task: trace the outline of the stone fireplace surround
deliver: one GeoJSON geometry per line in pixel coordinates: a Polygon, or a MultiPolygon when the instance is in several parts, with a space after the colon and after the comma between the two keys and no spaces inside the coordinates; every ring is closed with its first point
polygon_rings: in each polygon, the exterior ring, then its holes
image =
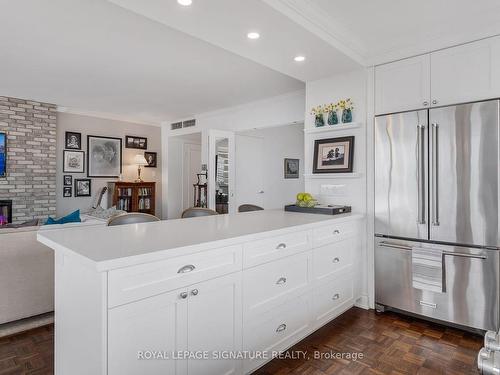
{"type": "Polygon", "coordinates": [[[57,115],[56,105],[28,100],[0,96],[0,131],[7,133],[7,170],[6,177],[0,177],[0,200],[12,200],[12,223],[19,223],[37,218],[44,219],[56,213],[56,139],[57,115]]]}

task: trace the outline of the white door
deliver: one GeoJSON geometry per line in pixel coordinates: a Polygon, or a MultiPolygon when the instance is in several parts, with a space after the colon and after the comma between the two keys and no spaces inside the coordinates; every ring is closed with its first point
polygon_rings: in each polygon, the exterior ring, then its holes
{"type": "Polygon", "coordinates": [[[201,145],[197,144],[184,144],[183,157],[183,210],[194,206],[194,191],[193,184],[198,183],[197,174],[201,172],[201,145]]]}
{"type": "Polygon", "coordinates": [[[430,103],[430,55],[427,54],[379,66],[375,68],[375,110],[377,115],[429,107],[430,103]]]}
{"type": "Polygon", "coordinates": [[[186,375],[186,360],[170,360],[147,358],[154,352],[163,352],[169,355],[173,352],[183,351],[187,350],[186,326],[187,322],[187,297],[182,298],[181,293],[188,293],[183,289],[149,298],[111,309],[108,313],[108,375],[135,375],[139,374],[156,375],[186,375]]]}
{"type": "Polygon", "coordinates": [[[242,364],[241,360],[215,359],[221,355],[241,351],[242,342],[241,277],[239,273],[196,284],[189,288],[188,307],[188,351],[192,353],[209,351],[209,359],[200,360],[194,359],[188,359],[188,375],[219,375],[240,374],[242,364]]]}
{"type": "Polygon", "coordinates": [[[500,37],[495,37],[431,53],[431,105],[439,106],[462,103],[499,97],[500,93],[500,37]]]}
{"type": "Polygon", "coordinates": [[[236,135],[235,154],[235,171],[236,175],[235,188],[235,196],[236,208],[243,204],[252,204],[264,207],[264,196],[265,192],[263,184],[264,156],[264,139],[260,137],[241,135],[236,135]]]}

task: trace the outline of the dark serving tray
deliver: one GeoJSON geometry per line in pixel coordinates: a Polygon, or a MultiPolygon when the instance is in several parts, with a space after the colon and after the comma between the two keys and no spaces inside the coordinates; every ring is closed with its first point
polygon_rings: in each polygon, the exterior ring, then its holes
{"type": "Polygon", "coordinates": [[[347,213],[351,212],[351,206],[332,205],[330,206],[323,205],[314,207],[300,207],[296,205],[285,205],[285,211],[297,212],[306,213],[321,214],[334,215],[347,213]]]}

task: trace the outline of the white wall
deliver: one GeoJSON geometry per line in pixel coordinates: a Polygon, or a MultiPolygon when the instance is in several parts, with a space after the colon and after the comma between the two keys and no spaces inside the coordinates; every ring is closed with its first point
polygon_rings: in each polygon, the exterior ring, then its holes
{"type": "MultiPolygon", "coordinates": [[[[238,146],[241,141],[241,137],[260,137],[263,143],[262,148],[262,154],[257,160],[262,160],[262,165],[258,166],[262,171],[263,207],[267,209],[282,208],[287,204],[291,204],[295,202],[296,193],[304,191],[304,149],[303,145],[304,139],[303,124],[295,124],[293,125],[281,126],[243,132],[237,134],[236,139],[236,168],[238,171],[239,165],[238,160],[254,158],[252,153],[242,153],[238,146]],[[284,158],[292,158],[300,160],[300,170],[298,179],[284,179],[284,158]]],[[[241,182],[236,179],[236,191],[239,191],[238,186],[241,182]]],[[[242,204],[240,197],[234,197],[242,204]]]]}
{"type": "Polygon", "coordinates": [[[307,134],[305,140],[305,185],[306,191],[311,193],[323,203],[330,203],[350,205],[355,212],[366,213],[366,93],[366,70],[358,70],[346,74],[306,83],[306,112],[305,129],[314,128],[314,116],[309,113],[312,107],[333,102],[346,98],[351,98],[354,103],[353,122],[358,122],[362,125],[355,129],[315,134],[307,134]],[[312,178],[316,177],[323,177],[320,175],[312,176],[312,172],[314,145],[314,140],[319,139],[341,137],[355,135],[353,171],[355,178],[312,178]],[[337,192],[333,195],[322,194],[322,185],[338,185],[337,192]]]}
{"type": "MultiPolygon", "coordinates": [[[[63,172],[63,152],[65,144],[65,131],[72,131],[82,133],[82,150],[87,158],[87,135],[96,135],[122,138],[122,150],[123,154],[122,173],[125,181],[133,181],[137,176],[137,166],[131,162],[135,155],[144,153],[143,150],[125,148],[125,135],[134,135],[148,138],[148,151],[158,152],[157,168],[142,168],[142,176],[145,181],[155,181],[157,184],[156,214],[161,215],[161,199],[162,193],[161,184],[162,162],[161,155],[161,131],[160,127],[139,124],[61,112],[58,116],[57,123],[57,175],[56,194],[57,215],[61,216],[77,209],[86,210],[91,207],[100,189],[114,179],[104,178],[92,178],[92,197],[82,197],[74,198],[74,188],[72,198],[63,198],[63,175],[68,174],[63,172]]],[[[74,178],[87,178],[87,161],[85,161],[85,173],[77,174],[71,174],[74,178]]]]}
{"type": "MultiPolygon", "coordinates": [[[[310,109],[318,105],[336,102],[341,99],[351,98],[354,103],[353,122],[359,122],[361,126],[350,130],[333,131],[326,133],[306,134],[305,139],[305,190],[311,193],[319,199],[321,203],[328,203],[343,204],[352,206],[353,211],[366,215],[369,211],[367,205],[367,175],[372,172],[372,164],[367,170],[367,160],[371,160],[371,152],[367,159],[367,146],[371,151],[371,147],[367,142],[367,135],[368,127],[372,126],[372,121],[367,121],[367,115],[372,112],[372,105],[368,105],[369,92],[368,88],[371,84],[369,78],[369,72],[364,69],[320,80],[306,83],[306,112],[305,129],[314,128],[314,116],[310,114],[310,109]],[[314,144],[314,139],[341,137],[355,135],[354,168],[352,177],[336,177],[320,178],[316,175],[312,175],[314,144]],[[335,185],[334,193],[330,193],[331,189],[325,194],[326,188],[335,185]]],[[[362,289],[363,297],[361,303],[364,307],[369,306],[373,307],[372,259],[370,251],[366,245],[373,242],[373,237],[368,238],[369,234],[367,229],[367,236],[362,239],[363,261],[362,268],[363,272],[362,289]]]]}
{"type": "MultiPolygon", "coordinates": [[[[208,165],[208,134],[210,129],[234,131],[241,131],[304,122],[304,114],[305,92],[301,90],[287,94],[216,111],[200,114],[193,116],[196,120],[196,126],[174,131],[170,131],[170,124],[177,121],[171,121],[162,124],[163,165],[162,176],[163,186],[170,186],[169,180],[179,177],[174,170],[170,176],[169,169],[170,151],[167,150],[170,143],[169,139],[174,135],[182,135],[202,132],[202,163],[208,165]]],[[[178,204],[169,200],[168,188],[163,190],[163,199],[162,210],[164,218],[168,217],[170,204],[178,204]]],[[[171,212],[177,212],[176,208],[171,212]]]]}

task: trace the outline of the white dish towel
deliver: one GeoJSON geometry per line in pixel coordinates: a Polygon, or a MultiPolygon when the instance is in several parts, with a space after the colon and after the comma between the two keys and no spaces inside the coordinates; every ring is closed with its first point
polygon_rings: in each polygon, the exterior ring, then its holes
{"type": "Polygon", "coordinates": [[[435,249],[416,247],[412,247],[412,284],[414,288],[418,289],[431,291],[441,293],[443,292],[443,253],[440,249],[435,249]]]}

